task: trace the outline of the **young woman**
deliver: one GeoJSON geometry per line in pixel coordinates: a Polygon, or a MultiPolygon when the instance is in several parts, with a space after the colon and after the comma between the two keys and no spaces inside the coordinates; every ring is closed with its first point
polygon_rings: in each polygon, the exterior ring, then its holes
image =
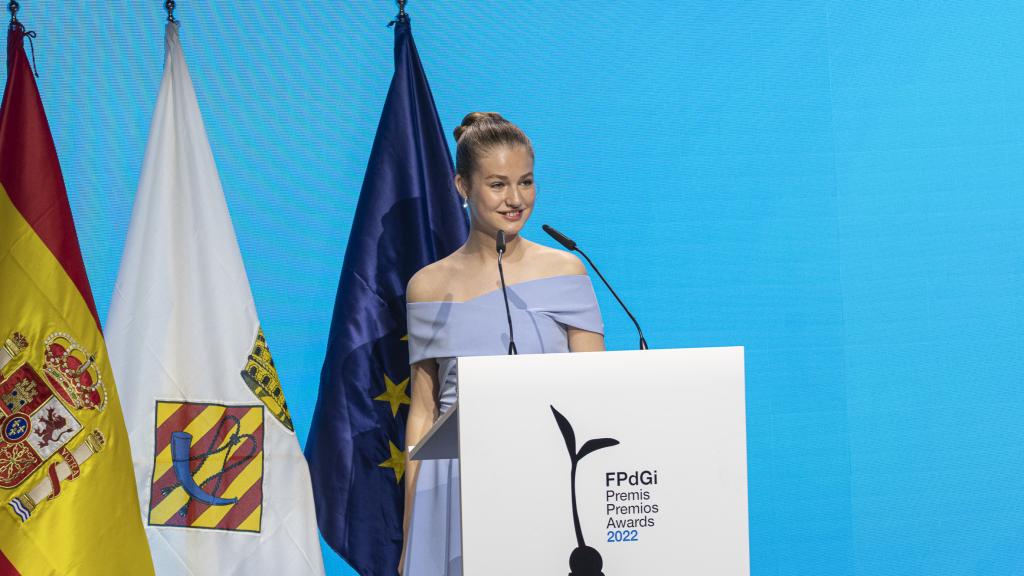
{"type": "MultiPolygon", "coordinates": [[[[410,281],[407,291],[412,393],[406,436],[407,445],[415,446],[440,414],[446,411],[456,399],[456,356],[500,355],[508,352],[508,328],[497,268],[496,238],[499,230],[504,231],[507,246],[503,261],[517,349],[520,354],[604,350],[603,327],[594,292],[581,260],[569,252],[547,248],[522,238],[520,233],[533,210],[536,197],[533,147],[521,129],[495,113],[470,113],[455,131],[457,143],[455,185],[469,211],[471,224],[468,241],[453,254],[420,270],[410,281]]],[[[399,571],[408,576],[453,576],[461,574],[461,536],[457,461],[408,462],[406,470],[405,549],[399,571]]]]}

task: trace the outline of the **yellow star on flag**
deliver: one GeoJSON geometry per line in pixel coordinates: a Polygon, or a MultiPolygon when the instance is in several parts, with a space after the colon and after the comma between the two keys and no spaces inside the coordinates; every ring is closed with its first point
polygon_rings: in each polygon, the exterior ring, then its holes
{"type": "Polygon", "coordinates": [[[410,398],[406,392],[407,387],[409,383],[409,377],[396,385],[385,373],[384,377],[386,391],[380,395],[374,398],[374,400],[385,401],[390,404],[393,416],[396,416],[399,408],[402,404],[410,404],[410,398]]]}
{"type": "Polygon", "coordinates": [[[406,462],[404,453],[393,443],[389,439],[390,458],[384,462],[378,465],[380,467],[393,469],[396,477],[396,483],[401,481],[405,470],[406,462]]]}

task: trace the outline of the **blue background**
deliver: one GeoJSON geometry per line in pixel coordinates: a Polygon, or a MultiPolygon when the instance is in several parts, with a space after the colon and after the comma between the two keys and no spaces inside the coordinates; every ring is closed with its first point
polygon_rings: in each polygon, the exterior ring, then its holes
{"type": "MultiPolygon", "coordinates": [[[[1024,310],[1024,5],[1017,0],[926,2],[909,0],[485,2],[411,0],[408,11],[441,118],[449,130],[471,110],[498,110],[530,133],[537,152],[538,208],[526,235],[544,242],[539,225],[550,222],[583,244],[634,309],[654,347],[747,346],[750,543],[753,575],[1024,574],[1024,386],[1021,378],[1024,310]]],[[[384,27],[396,11],[391,1],[208,2],[181,0],[178,9],[184,45],[263,324],[302,440],[308,431],[347,234],[392,69],[392,32],[384,27]]],[[[39,33],[36,49],[40,86],[57,145],[101,319],[109,306],[162,69],[164,2],[22,1],[22,21],[39,33]]],[[[599,289],[611,349],[635,347],[634,332],[609,295],[599,289]]],[[[329,574],[352,574],[328,549],[329,574]]]]}

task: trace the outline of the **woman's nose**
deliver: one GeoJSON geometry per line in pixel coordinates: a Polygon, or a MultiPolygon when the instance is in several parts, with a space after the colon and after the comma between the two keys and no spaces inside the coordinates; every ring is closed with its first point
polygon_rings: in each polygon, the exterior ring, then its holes
{"type": "Polygon", "coordinates": [[[505,200],[506,204],[513,207],[520,205],[522,201],[522,196],[517,186],[509,186],[508,189],[505,200]]]}

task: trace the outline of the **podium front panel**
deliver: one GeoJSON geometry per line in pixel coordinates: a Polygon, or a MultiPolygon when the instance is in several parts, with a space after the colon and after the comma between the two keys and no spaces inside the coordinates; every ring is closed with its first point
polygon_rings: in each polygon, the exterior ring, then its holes
{"type": "Polygon", "coordinates": [[[464,574],[492,576],[534,574],[553,575],[570,574],[570,556],[575,564],[572,576],[700,575],[747,576],[749,571],[743,348],[695,349],[460,358],[459,420],[464,574]],[[586,548],[580,547],[573,510],[572,457],[567,446],[567,436],[577,452],[575,487],[580,533],[586,548]],[[578,458],[587,441],[594,450],[578,458]],[[551,407],[565,417],[561,428],[551,407]]]}

